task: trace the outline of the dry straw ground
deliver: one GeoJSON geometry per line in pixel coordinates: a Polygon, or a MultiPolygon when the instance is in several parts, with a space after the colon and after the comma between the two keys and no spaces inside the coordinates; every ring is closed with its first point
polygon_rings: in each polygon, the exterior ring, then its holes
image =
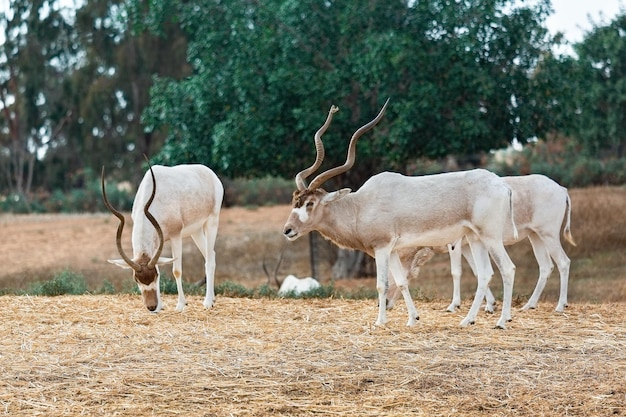
{"type": "Polygon", "coordinates": [[[64,415],[149,416],[187,415],[210,416],[426,416],[451,415],[528,416],[626,416],[626,304],[572,305],[565,314],[552,313],[553,305],[542,304],[537,311],[517,312],[507,331],[493,329],[494,317],[482,312],[476,325],[465,330],[457,326],[463,314],[444,313],[445,303],[421,304],[420,324],[408,329],[403,305],[390,313],[388,326],[372,328],[376,307],[373,300],[283,300],[218,298],[216,306],[208,312],[202,308],[202,298],[194,295],[183,313],[173,313],[174,295],[165,299],[170,308],[160,314],[148,314],[137,296],[0,297],[2,345],[0,352],[0,414],[57,416],[64,415]]]}
{"type": "MultiPolygon", "coordinates": [[[[518,311],[536,283],[537,269],[529,244],[521,243],[509,251],[518,268],[516,274],[514,316],[506,331],[493,330],[496,317],[481,313],[475,326],[462,330],[458,324],[467,311],[476,282],[466,275],[463,281],[464,306],[457,314],[444,313],[452,287],[446,256],[432,259],[414,284],[423,296],[416,302],[422,316],[417,326],[406,329],[406,310],[402,302],[390,313],[387,327],[372,328],[376,315],[376,301],[235,299],[219,296],[213,310],[202,309],[202,297],[193,296],[183,314],[174,313],[175,296],[166,296],[166,309],[157,315],[146,312],[139,295],[42,297],[0,296],[0,415],[142,415],[269,416],[310,415],[348,416],[465,415],[514,416],[564,415],[587,416],[626,415],[626,197],[626,189],[619,187],[572,190],[573,232],[579,246],[565,248],[572,259],[570,306],[564,314],[553,313],[559,286],[556,271],[549,281],[538,311],[518,311]]],[[[85,275],[91,289],[98,289],[105,278],[121,290],[132,287],[131,274],[106,263],[105,259],[117,256],[114,241],[116,222],[109,214],[69,216],[0,216],[0,288],[26,288],[34,280],[46,280],[65,268],[85,275]]],[[[275,255],[285,244],[280,231],[289,210],[287,206],[254,209],[234,208],[222,211],[218,241],[217,282],[229,280],[253,287],[266,281],[261,268],[262,258],[275,255]]],[[[288,245],[281,273],[308,274],[307,239],[288,245]]],[[[189,241],[184,255],[184,274],[192,283],[202,275],[201,257],[189,241]]],[[[335,282],[335,286],[375,287],[372,279],[335,282]]],[[[328,281],[328,264],[322,266],[321,281],[328,281]]],[[[130,232],[126,232],[124,245],[130,250],[130,232]]],[[[496,295],[499,278],[493,280],[496,295]]]]}

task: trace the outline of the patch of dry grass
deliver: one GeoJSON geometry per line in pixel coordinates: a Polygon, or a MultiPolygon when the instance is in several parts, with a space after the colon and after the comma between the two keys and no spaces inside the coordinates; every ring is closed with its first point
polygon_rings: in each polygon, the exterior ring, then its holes
{"type": "Polygon", "coordinates": [[[418,303],[421,319],[416,327],[405,328],[406,310],[401,302],[389,315],[390,322],[384,327],[372,327],[377,311],[374,301],[236,299],[219,297],[213,310],[202,309],[202,297],[192,296],[184,313],[174,313],[175,296],[166,296],[166,310],[159,314],[147,313],[138,296],[120,296],[0,297],[2,343],[0,349],[0,415],[135,415],[274,416],[311,415],[348,416],[401,416],[474,415],[506,416],[571,415],[626,415],[626,304],[571,305],[565,314],[553,313],[553,305],[541,304],[537,311],[516,311],[507,331],[493,330],[496,318],[481,312],[476,325],[466,329],[457,327],[468,306],[457,313],[443,313],[446,303],[418,303]]]}

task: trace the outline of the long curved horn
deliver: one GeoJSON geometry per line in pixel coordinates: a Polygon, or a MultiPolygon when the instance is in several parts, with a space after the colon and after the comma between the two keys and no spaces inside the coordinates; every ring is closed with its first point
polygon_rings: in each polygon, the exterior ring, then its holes
{"type": "Polygon", "coordinates": [[[126,255],[122,247],[121,240],[123,230],[125,222],[124,216],[120,212],[113,208],[108,199],[106,194],[104,176],[104,165],[102,168],[101,181],[103,200],[105,205],[120,221],[117,231],[116,240],[117,247],[120,254],[123,260],[133,269],[138,272],[143,268],[126,255]]]}
{"type": "Polygon", "coordinates": [[[154,173],[151,165],[146,155],[144,155],[149,167],[153,182],[153,188],[152,193],[145,206],[144,207],[144,213],[150,222],[155,228],[159,239],[159,245],[157,251],[151,259],[148,264],[149,267],[154,267],[158,261],[162,251],[164,244],[163,232],[160,226],[156,220],[153,216],[148,210],[154,199],[156,191],[156,182],[154,173]]]}
{"type": "Polygon", "coordinates": [[[378,115],[371,121],[357,130],[353,135],[349,143],[347,159],[344,165],[330,169],[318,175],[310,184],[308,188],[312,190],[319,188],[319,186],[328,180],[349,170],[353,165],[355,160],[356,142],[363,134],[373,128],[382,118],[386,109],[390,99],[388,98],[378,115]]]}
{"type": "Polygon", "coordinates": [[[332,105],[330,109],[326,120],[322,127],[315,134],[316,159],[313,165],[297,174],[295,179],[298,190],[302,191],[307,188],[304,180],[319,168],[323,161],[325,154],[323,144],[320,137],[325,133],[331,122],[334,113],[335,113],[339,110],[337,106],[332,105]]]}

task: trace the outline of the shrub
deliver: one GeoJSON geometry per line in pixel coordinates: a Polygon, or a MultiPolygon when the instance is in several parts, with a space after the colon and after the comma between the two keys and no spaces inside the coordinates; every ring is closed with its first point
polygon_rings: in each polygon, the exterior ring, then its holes
{"type": "Polygon", "coordinates": [[[34,295],[49,296],[55,296],[68,294],[73,295],[81,295],[87,293],[87,284],[84,276],[68,270],[62,272],[55,275],[52,280],[36,283],[33,284],[29,292],[34,295]]]}
{"type": "Polygon", "coordinates": [[[114,294],[116,293],[114,285],[109,281],[107,280],[103,280],[101,288],[96,292],[99,294],[114,294]]]}
{"type": "Polygon", "coordinates": [[[597,185],[620,185],[626,183],[626,159],[611,157],[601,158],[587,153],[577,145],[568,142],[564,139],[547,141],[540,141],[527,145],[520,151],[513,151],[509,150],[496,152],[492,157],[487,167],[499,175],[523,175],[533,173],[546,175],[564,186],[570,188],[597,185]]]}
{"type": "Polygon", "coordinates": [[[277,295],[277,290],[273,288],[267,284],[262,284],[259,288],[257,292],[260,297],[275,298],[277,295]]]}
{"type": "Polygon", "coordinates": [[[248,298],[252,298],[254,295],[254,289],[249,289],[240,284],[235,283],[231,281],[223,282],[215,286],[215,292],[217,295],[221,295],[229,297],[248,298]]]}
{"type": "MultiPolygon", "coordinates": [[[[178,292],[175,279],[166,275],[168,274],[161,273],[160,282],[160,289],[162,294],[172,294],[176,295],[178,292]]],[[[193,284],[183,281],[183,290],[185,294],[192,295],[197,295],[201,293],[201,288],[193,284]]]]}

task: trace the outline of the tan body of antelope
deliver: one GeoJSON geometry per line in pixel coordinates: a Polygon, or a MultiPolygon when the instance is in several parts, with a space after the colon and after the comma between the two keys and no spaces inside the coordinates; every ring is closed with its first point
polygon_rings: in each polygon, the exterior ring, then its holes
{"type": "Polygon", "coordinates": [[[121,239],[124,223],[124,216],[113,208],[106,197],[104,182],[104,169],[102,179],[102,190],[105,204],[120,220],[116,239],[118,250],[123,259],[108,260],[113,264],[133,270],[133,276],[141,292],[144,304],[150,311],[159,312],[163,306],[159,287],[160,281],[159,265],[173,264],[173,274],[177,284],[178,296],[176,311],[182,311],[186,304],[182,283],[182,239],[190,235],[205,259],[206,294],[203,307],[209,308],[213,306],[215,298],[214,289],[214,278],[216,259],[214,248],[218,228],[220,211],[224,192],[222,184],[216,174],[206,166],[198,164],[172,166],[150,166],[139,186],[133,203],[132,214],[133,225],[132,232],[133,258],[127,256],[122,248],[121,239]],[[172,258],[161,257],[161,252],[165,241],[171,241],[172,258]]]}
{"type": "Polygon", "coordinates": [[[320,187],[324,182],[350,169],[354,163],[356,142],[361,135],[373,127],[383,117],[387,102],[376,118],[356,131],[350,140],[346,164],[319,174],[307,187],[303,181],[321,165],[324,155],[321,137],[329,125],[336,108],[332,107],[325,123],[314,138],[318,154],[314,164],[296,175],[297,188],[292,198],[292,209],[284,228],[284,235],[291,241],[311,231],[316,230],[339,246],[363,251],[375,258],[379,309],[376,325],[386,324],[386,304],[388,285],[388,272],[390,271],[407,304],[409,326],[415,324],[418,314],[408,289],[406,271],[397,252],[403,249],[422,246],[444,246],[463,237],[467,238],[477,263],[479,283],[474,302],[468,314],[461,322],[462,327],[474,322],[491,278],[489,256],[493,258],[502,275],[504,291],[502,315],[496,326],[503,328],[511,318],[511,302],[515,268],[504,248],[502,237],[505,222],[513,225],[511,190],[498,176],[485,170],[477,170],[416,177],[409,177],[395,173],[384,172],[372,177],[356,192],[346,189],[328,193],[320,187]]]}
{"type": "MultiPolygon", "coordinates": [[[[568,303],[567,299],[570,261],[561,244],[560,236],[561,232],[566,241],[575,246],[570,228],[571,214],[571,202],[567,189],[546,176],[535,174],[502,178],[513,190],[515,223],[518,234],[516,238],[511,227],[505,227],[503,237],[505,245],[512,245],[528,237],[539,266],[539,277],[535,288],[527,303],[521,308],[524,310],[536,308],[549,276],[554,268],[553,260],[560,274],[560,296],[555,311],[563,312],[568,303]]],[[[476,268],[471,251],[465,242],[456,242],[439,252],[448,251],[450,256],[451,270],[453,281],[453,299],[447,310],[453,313],[461,304],[460,281],[462,270],[462,255],[466,260],[476,276],[476,268]]],[[[485,311],[493,312],[495,300],[490,290],[487,290],[485,311]]],[[[390,288],[388,303],[389,309],[401,295],[397,288],[390,288]]]]}

